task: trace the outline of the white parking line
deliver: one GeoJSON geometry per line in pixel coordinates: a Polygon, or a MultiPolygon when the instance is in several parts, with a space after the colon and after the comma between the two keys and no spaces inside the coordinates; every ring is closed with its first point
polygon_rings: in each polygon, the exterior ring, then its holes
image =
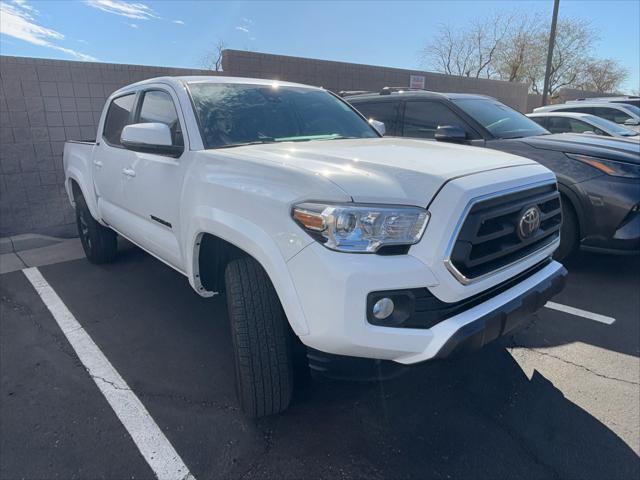
{"type": "Polygon", "coordinates": [[[576,308],[553,302],[547,302],[544,307],[551,309],[578,316],[599,322],[609,325],[613,324],[616,320],[614,318],[576,308]]]}
{"type": "Polygon", "coordinates": [[[140,452],[159,480],[194,480],[187,467],[144,406],[62,301],[37,268],[33,267],[22,270],[53,316],[82,363],[132,438],[140,452]]]}

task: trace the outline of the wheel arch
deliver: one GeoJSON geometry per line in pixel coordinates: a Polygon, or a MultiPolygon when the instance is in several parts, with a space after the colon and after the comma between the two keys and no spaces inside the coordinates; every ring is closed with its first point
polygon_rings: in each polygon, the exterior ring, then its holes
{"type": "Polygon", "coordinates": [[[579,199],[576,193],[569,187],[562,183],[558,183],[558,188],[563,202],[566,199],[576,215],[577,223],[578,237],[577,241],[579,246],[583,236],[584,230],[585,214],[579,199]]]}
{"type": "Polygon", "coordinates": [[[230,260],[244,256],[252,257],[263,267],[274,287],[290,324],[297,336],[309,334],[308,326],[284,257],[274,240],[263,230],[256,225],[238,217],[222,218],[208,215],[206,216],[196,216],[187,238],[187,275],[192,288],[203,297],[213,296],[223,288],[224,269],[230,260]]]}

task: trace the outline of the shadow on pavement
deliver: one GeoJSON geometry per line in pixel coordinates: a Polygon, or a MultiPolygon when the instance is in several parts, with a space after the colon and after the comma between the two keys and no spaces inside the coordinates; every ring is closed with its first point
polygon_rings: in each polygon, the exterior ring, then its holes
{"type": "Polygon", "coordinates": [[[373,383],[311,382],[298,388],[291,408],[282,415],[253,422],[241,416],[234,395],[234,377],[228,323],[222,298],[200,299],[190,288],[183,277],[137,250],[125,251],[117,263],[99,268],[80,261],[46,267],[42,272],[140,398],[197,478],[532,478],[579,478],[592,479],[638,478],[640,469],[637,455],[605,425],[568,400],[538,371],[529,379],[507,351],[495,344],[474,355],[457,360],[429,363],[415,367],[398,379],[373,383]]]}
{"type": "Polygon", "coordinates": [[[269,455],[258,462],[251,471],[254,477],[300,477],[306,474],[330,477],[343,472],[347,478],[573,478],[592,479],[637,478],[640,470],[637,456],[628,446],[603,424],[565,398],[553,384],[537,371],[529,380],[509,353],[501,347],[490,347],[480,353],[457,360],[422,365],[396,380],[379,383],[361,384],[342,382],[312,383],[300,391],[290,411],[276,418],[263,420],[258,424],[267,431],[270,441],[269,455]]]}
{"type": "Polygon", "coordinates": [[[603,255],[580,252],[564,263],[569,272],[568,282],[564,291],[552,301],[612,317],[617,321],[610,325],[591,320],[546,309],[539,311],[534,326],[516,334],[518,345],[528,347],[545,347],[580,342],[632,356],[640,356],[640,256],[623,256],[603,255]]]}

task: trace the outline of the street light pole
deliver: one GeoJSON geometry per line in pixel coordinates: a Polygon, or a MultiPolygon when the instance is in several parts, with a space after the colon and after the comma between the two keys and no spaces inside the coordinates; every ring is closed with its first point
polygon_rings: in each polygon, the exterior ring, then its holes
{"type": "Polygon", "coordinates": [[[546,105],[549,85],[549,80],[551,71],[554,46],[556,34],[556,30],[557,20],[559,5],[559,0],[554,0],[554,5],[550,33],[546,66],[544,81],[543,94],[542,101],[542,105],[546,105]]]}

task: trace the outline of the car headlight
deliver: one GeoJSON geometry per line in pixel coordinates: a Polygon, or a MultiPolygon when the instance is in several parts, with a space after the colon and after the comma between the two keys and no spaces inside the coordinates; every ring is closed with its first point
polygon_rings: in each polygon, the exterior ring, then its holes
{"type": "Polygon", "coordinates": [[[565,153],[569,158],[574,159],[587,164],[595,168],[608,175],[619,177],[632,178],[640,178],[640,165],[637,165],[595,157],[586,155],[565,153]]]}
{"type": "Polygon", "coordinates": [[[430,215],[425,209],[417,207],[352,204],[341,205],[314,203],[302,203],[294,206],[292,212],[293,219],[309,234],[329,249],[346,252],[374,253],[382,247],[392,245],[411,245],[417,243],[422,236],[430,215]]]}

